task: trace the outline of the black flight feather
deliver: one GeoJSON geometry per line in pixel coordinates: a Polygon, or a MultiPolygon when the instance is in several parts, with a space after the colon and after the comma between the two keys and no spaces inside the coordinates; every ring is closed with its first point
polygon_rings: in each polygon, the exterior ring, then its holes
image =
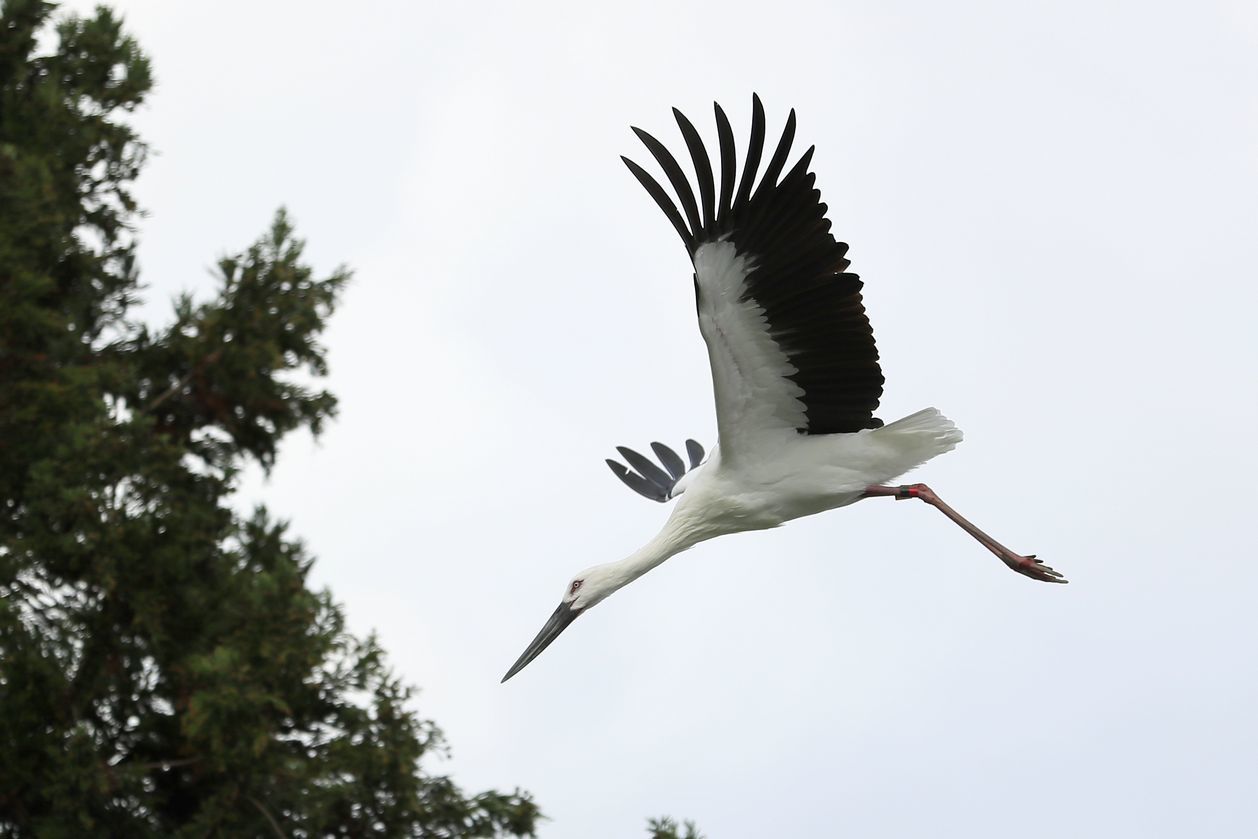
{"type": "MultiPolygon", "coordinates": [[[[688,471],[680,456],[668,446],[654,441],[650,447],[667,470],[666,472],[642,454],[623,446],[616,447],[618,452],[632,468],[610,458],[605,461],[613,473],[623,482],[640,495],[657,502],[668,502],[676,484],[688,471]]],[[[703,449],[696,441],[687,439],[685,447],[690,458],[690,469],[697,467],[702,460],[703,449]]]]}

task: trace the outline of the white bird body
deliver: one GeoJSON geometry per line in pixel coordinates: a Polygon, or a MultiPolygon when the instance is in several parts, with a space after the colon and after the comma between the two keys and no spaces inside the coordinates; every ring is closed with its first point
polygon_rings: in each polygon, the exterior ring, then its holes
{"type": "Polygon", "coordinates": [[[685,475],[686,486],[674,495],[677,502],[660,532],[648,544],[625,559],[588,568],[575,576],[584,582],[570,602],[574,608],[587,609],[670,558],[703,541],[740,532],[774,528],[792,520],[845,506],[862,499],[869,484],[891,481],[936,456],[954,448],[963,438],[958,428],[934,408],[928,408],[885,426],[845,435],[812,436],[776,434],[766,435],[758,448],[729,463],[719,442],[706,462],[685,475]]]}
{"type": "Polygon", "coordinates": [[[846,244],[835,241],[809,167],[812,148],[783,176],[795,128],[794,111],[759,183],[754,187],[764,142],[764,112],[758,97],[753,97],[753,123],[743,173],[735,194],[735,151],[731,127],[719,105],[715,109],[720,145],[720,197],[710,160],[692,123],[674,109],[698,178],[699,200],[673,155],[646,132],[634,129],[665,172],[686,217],[659,183],[637,164],[622,158],[678,231],[692,258],[698,320],[710,360],[719,441],[705,462],[701,446],[688,439],[689,469],[677,453],[657,442],[651,445],[663,468],[629,448],[617,447],[632,469],[608,459],[612,472],[635,491],[657,502],[676,502],[662,530],[640,550],[625,559],[586,569],[572,578],[554,615],[505,676],[503,682],[528,664],[581,613],[668,559],[702,541],[737,532],[765,529],[872,497],[918,498],[937,507],[1014,570],[1038,580],[1064,582],[1060,575],[1035,559],[1014,554],[958,515],[923,484],[894,488],[882,485],[956,446],[963,436],[953,423],[931,407],[884,426],[875,416],[884,380],[856,274],[847,273],[846,244]]]}

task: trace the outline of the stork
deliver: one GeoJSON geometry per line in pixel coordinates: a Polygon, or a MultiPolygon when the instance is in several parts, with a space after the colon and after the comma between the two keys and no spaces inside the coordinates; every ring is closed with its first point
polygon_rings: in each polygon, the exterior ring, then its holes
{"type": "Polygon", "coordinates": [[[959,429],[935,408],[927,408],[885,425],[875,415],[884,383],[872,331],[862,303],[860,279],[848,269],[847,245],[835,240],[809,166],[815,147],[809,148],[783,177],[797,126],[794,110],[757,185],[756,180],[765,142],[765,114],[760,98],[753,94],[752,132],[738,183],[732,125],[719,104],[714,105],[720,168],[719,195],[710,158],[694,125],[676,108],[673,112],[697,176],[698,197],[675,157],[651,134],[633,129],[665,174],[682,209],[647,171],[626,157],[621,159],[658,205],[682,239],[691,257],[699,327],[709,353],[719,440],[705,461],[702,446],[690,439],[686,444],[688,463],[666,445],[651,444],[660,465],[624,446],[617,449],[628,465],[608,459],[609,468],[629,487],[654,501],[676,503],[660,532],[630,557],[582,570],[566,584],[560,605],[503,678],[504,683],[532,661],[581,614],[678,553],[717,536],[767,528],[869,498],[918,499],[938,509],[1013,570],[1035,580],[1065,584],[1065,578],[1032,555],[1023,556],[1003,546],[948,506],[926,484],[886,485],[899,476],[954,448],[963,438],[959,429]]]}

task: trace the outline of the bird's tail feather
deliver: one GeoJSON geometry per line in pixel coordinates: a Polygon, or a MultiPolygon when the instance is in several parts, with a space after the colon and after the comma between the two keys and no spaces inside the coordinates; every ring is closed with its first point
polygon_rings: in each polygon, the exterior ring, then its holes
{"type": "Polygon", "coordinates": [[[921,410],[875,430],[869,433],[892,445],[898,462],[891,468],[898,470],[886,476],[885,480],[889,480],[914,468],[939,455],[952,450],[963,440],[963,434],[951,420],[932,407],[921,410]]]}
{"type": "Polygon", "coordinates": [[[963,438],[963,434],[952,421],[935,408],[929,407],[918,411],[884,426],[883,431],[895,431],[901,433],[923,434],[937,437],[949,443],[947,451],[956,446],[963,438]]]}

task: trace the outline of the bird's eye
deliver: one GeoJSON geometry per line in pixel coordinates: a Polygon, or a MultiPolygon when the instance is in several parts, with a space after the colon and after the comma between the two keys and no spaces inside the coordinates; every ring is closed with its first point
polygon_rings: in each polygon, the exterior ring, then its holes
{"type": "Polygon", "coordinates": [[[583,582],[582,580],[574,580],[571,585],[570,590],[570,594],[575,594],[580,588],[583,582]]]}

